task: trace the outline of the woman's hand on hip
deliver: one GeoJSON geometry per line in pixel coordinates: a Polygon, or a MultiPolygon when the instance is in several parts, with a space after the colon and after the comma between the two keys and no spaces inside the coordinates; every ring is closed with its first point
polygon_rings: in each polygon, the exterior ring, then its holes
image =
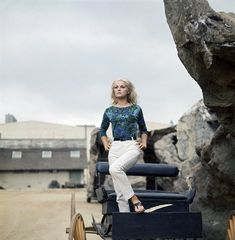
{"type": "Polygon", "coordinates": [[[110,142],[108,142],[104,144],[104,147],[105,151],[109,151],[112,145],[110,142]]]}
{"type": "Polygon", "coordinates": [[[145,141],[143,142],[140,137],[139,139],[138,137],[137,142],[139,146],[139,149],[144,150],[147,148],[147,143],[146,145],[145,141]]]}
{"type": "Polygon", "coordinates": [[[111,147],[111,144],[107,136],[102,136],[101,139],[102,142],[104,147],[105,151],[109,151],[111,147]]]}
{"type": "Polygon", "coordinates": [[[147,147],[148,146],[144,143],[140,142],[139,144],[139,148],[142,150],[145,150],[147,147]]]}

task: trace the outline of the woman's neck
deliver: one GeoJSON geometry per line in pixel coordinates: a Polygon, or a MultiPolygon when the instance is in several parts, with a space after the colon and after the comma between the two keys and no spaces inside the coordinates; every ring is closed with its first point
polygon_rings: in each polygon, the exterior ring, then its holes
{"type": "Polygon", "coordinates": [[[126,99],[119,99],[115,105],[121,107],[125,107],[131,105],[126,99]]]}

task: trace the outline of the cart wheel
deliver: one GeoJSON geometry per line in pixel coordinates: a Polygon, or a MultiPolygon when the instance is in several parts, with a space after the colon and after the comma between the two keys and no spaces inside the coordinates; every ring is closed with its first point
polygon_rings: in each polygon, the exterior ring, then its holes
{"type": "Polygon", "coordinates": [[[227,236],[227,240],[234,240],[235,238],[235,211],[233,211],[230,216],[229,220],[228,221],[227,236]]]}
{"type": "Polygon", "coordinates": [[[77,213],[78,214],[74,215],[72,220],[71,223],[69,234],[69,240],[86,240],[86,236],[85,227],[84,221],[81,214],[77,213]]]}

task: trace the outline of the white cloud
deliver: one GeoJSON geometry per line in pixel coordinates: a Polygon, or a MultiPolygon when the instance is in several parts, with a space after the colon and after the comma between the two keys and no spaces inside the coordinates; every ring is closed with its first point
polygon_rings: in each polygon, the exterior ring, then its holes
{"type": "MultiPolygon", "coordinates": [[[[143,107],[147,120],[166,122],[172,120],[176,121],[186,110],[202,97],[201,92],[195,81],[191,78],[178,58],[176,48],[164,15],[163,1],[158,0],[146,1],[65,1],[44,0],[38,1],[12,1],[0,2],[0,33],[2,37],[0,41],[1,69],[0,88],[0,122],[6,113],[13,113],[18,120],[37,120],[72,124],[87,123],[99,124],[105,107],[110,103],[110,89],[111,81],[118,77],[123,76],[128,78],[135,83],[140,97],[140,103],[143,107]]],[[[234,8],[235,2],[210,0],[211,4],[230,6],[234,8]]]]}

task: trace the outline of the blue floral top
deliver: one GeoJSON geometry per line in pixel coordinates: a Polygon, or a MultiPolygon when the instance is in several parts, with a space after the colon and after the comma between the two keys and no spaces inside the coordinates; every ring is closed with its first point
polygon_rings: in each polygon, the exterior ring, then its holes
{"type": "Polygon", "coordinates": [[[141,107],[135,104],[130,106],[121,108],[121,107],[112,106],[106,109],[103,115],[103,119],[101,125],[100,132],[100,136],[107,136],[106,132],[111,121],[112,127],[112,131],[114,139],[115,138],[120,138],[127,139],[133,137],[137,137],[139,132],[139,134],[145,133],[148,131],[147,130],[141,107]]]}

